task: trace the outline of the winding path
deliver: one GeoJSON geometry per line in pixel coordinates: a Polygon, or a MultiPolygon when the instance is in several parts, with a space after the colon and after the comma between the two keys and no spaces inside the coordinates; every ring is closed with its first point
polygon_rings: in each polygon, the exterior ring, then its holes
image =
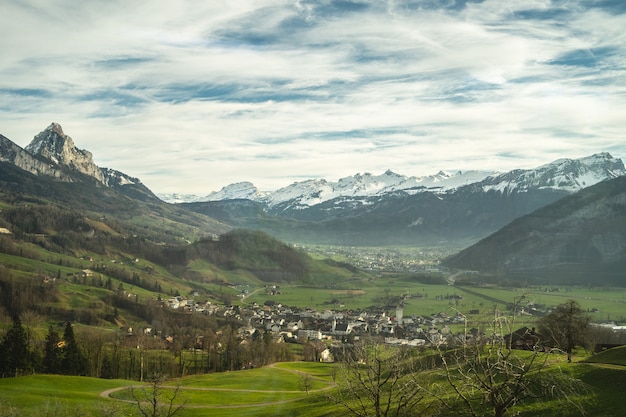
{"type": "MultiPolygon", "coordinates": [[[[230,392],[249,393],[267,393],[304,394],[303,390],[268,390],[246,389],[220,388],[213,388],[185,387],[181,386],[180,391],[230,392]]],[[[290,399],[268,402],[240,404],[234,405],[185,405],[185,408],[227,409],[234,408],[263,407],[266,406],[280,405],[302,399],[298,397],[290,399]]],[[[142,389],[147,387],[147,385],[130,385],[110,389],[100,392],[100,397],[127,403],[136,403],[136,401],[113,398],[111,395],[116,392],[131,389],[142,389]]],[[[334,388],[336,384],[320,377],[314,376],[306,372],[297,370],[279,368],[279,370],[294,373],[302,376],[309,375],[311,379],[315,379],[323,381],[329,384],[325,387],[307,391],[309,393],[314,393],[326,391],[334,388]]],[[[163,388],[176,388],[176,386],[168,385],[163,385],[163,388]]],[[[277,364],[271,364],[267,366],[274,369],[277,364]]]]}

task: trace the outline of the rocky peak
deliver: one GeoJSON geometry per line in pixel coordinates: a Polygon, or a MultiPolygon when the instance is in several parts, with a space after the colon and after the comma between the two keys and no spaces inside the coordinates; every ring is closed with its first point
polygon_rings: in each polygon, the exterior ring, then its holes
{"type": "Polygon", "coordinates": [[[61,125],[53,122],[46,129],[35,136],[33,140],[25,149],[29,152],[34,155],[43,157],[63,166],[90,176],[105,184],[105,179],[102,170],[93,162],[93,158],[91,153],[85,150],[78,149],[71,138],[63,132],[61,125]]]}

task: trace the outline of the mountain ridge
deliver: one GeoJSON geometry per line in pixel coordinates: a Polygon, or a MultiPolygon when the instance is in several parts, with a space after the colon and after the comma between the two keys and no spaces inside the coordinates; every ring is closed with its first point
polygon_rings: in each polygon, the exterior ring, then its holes
{"type": "Polygon", "coordinates": [[[308,205],[313,202],[320,203],[339,197],[352,196],[372,196],[400,190],[407,191],[425,189],[435,189],[444,190],[481,179],[497,172],[493,171],[479,171],[475,170],[447,172],[441,170],[436,174],[419,177],[409,177],[387,170],[384,174],[374,175],[368,172],[341,178],[335,182],[324,179],[310,179],[296,182],[273,191],[261,191],[251,182],[247,181],[230,184],[217,191],[204,196],[177,194],[157,194],[160,198],[172,203],[197,202],[219,201],[233,199],[247,199],[272,205],[280,204],[290,199],[298,198],[308,205]]]}
{"type": "MultiPolygon", "coordinates": [[[[518,170],[487,176],[477,181],[468,183],[462,172],[455,176],[441,175],[430,179],[430,186],[416,186],[404,177],[389,171],[381,175],[355,175],[334,183],[324,180],[312,180],[296,183],[258,199],[246,198],[246,192],[259,191],[250,183],[236,189],[246,191],[238,194],[236,199],[204,202],[185,203],[190,209],[241,227],[259,229],[285,240],[301,243],[349,245],[353,246],[402,245],[450,246],[460,249],[485,237],[517,218],[583,188],[605,180],[626,175],[626,169],[622,161],[605,152],[577,159],[562,158],[534,169],[518,170]]],[[[222,190],[222,197],[228,197],[227,190],[222,190]]]]}
{"type": "Polygon", "coordinates": [[[503,173],[491,171],[479,171],[475,170],[450,172],[440,171],[436,174],[419,177],[408,177],[389,170],[379,176],[367,173],[341,178],[335,182],[324,179],[312,179],[296,182],[273,191],[261,191],[249,181],[230,184],[205,196],[173,194],[158,194],[159,198],[174,203],[204,202],[245,199],[265,204],[269,207],[286,206],[293,209],[309,207],[327,202],[337,198],[372,197],[398,192],[413,194],[421,192],[449,193],[465,186],[479,185],[486,191],[494,190],[504,192],[521,191],[533,188],[539,189],[548,188],[574,192],[603,180],[626,175],[626,169],[621,159],[613,157],[609,152],[602,152],[576,159],[562,158],[532,169],[516,169],[503,173]]]}

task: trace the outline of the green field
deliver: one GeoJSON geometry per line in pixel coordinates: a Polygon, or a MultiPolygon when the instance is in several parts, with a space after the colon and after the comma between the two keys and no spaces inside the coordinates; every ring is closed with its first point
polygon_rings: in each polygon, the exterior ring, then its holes
{"type": "MultiPolygon", "coordinates": [[[[209,409],[212,416],[262,415],[291,415],[301,408],[306,409],[312,404],[323,406],[326,402],[322,392],[334,386],[330,377],[333,364],[300,363],[282,363],[269,367],[250,370],[187,377],[179,380],[168,381],[164,386],[173,388],[180,386],[180,400],[185,402],[183,416],[206,416],[209,409]],[[309,396],[302,385],[303,375],[310,379],[309,396]]],[[[18,415],[51,416],[74,415],[94,416],[103,415],[139,415],[133,402],[133,395],[138,398],[144,389],[138,382],[122,380],[107,380],[92,378],[51,375],[38,375],[25,377],[0,379],[0,415],[18,415]]]]}
{"type": "Polygon", "coordinates": [[[481,322],[492,314],[495,306],[501,309],[507,304],[518,303],[522,306],[532,305],[555,306],[574,298],[582,307],[588,311],[594,321],[607,321],[626,322],[626,288],[595,288],[561,287],[557,288],[535,287],[531,288],[461,287],[442,285],[429,285],[393,278],[355,280],[347,281],[332,287],[328,286],[323,288],[298,285],[281,284],[279,295],[267,295],[263,290],[245,299],[249,302],[261,304],[268,301],[290,306],[309,307],[319,310],[356,310],[383,305],[389,300],[388,310],[393,316],[398,300],[403,300],[405,317],[427,315],[442,312],[453,314],[457,311],[467,315],[471,310],[478,310],[479,315],[473,318],[481,322]],[[458,295],[462,299],[454,299],[458,295]]]}
{"type": "MultiPolygon", "coordinates": [[[[179,415],[184,417],[207,416],[325,416],[346,415],[342,408],[327,400],[326,393],[335,389],[332,380],[333,364],[290,362],[252,370],[192,376],[166,382],[165,390],[180,386],[180,396],[176,399],[185,402],[184,408],[179,415]],[[308,396],[302,386],[304,375],[313,383],[308,396]]],[[[108,380],[80,377],[38,375],[15,378],[0,379],[0,416],[135,416],[139,415],[133,400],[131,385],[137,397],[143,388],[136,382],[121,380],[108,380]]],[[[592,387],[593,395],[588,395],[586,410],[589,415],[601,417],[615,417],[624,415],[626,408],[621,400],[626,384],[626,367],[599,363],[592,364],[580,362],[567,364],[560,360],[554,365],[572,374],[592,387]]],[[[518,408],[519,416],[577,416],[578,411],[567,412],[561,403],[546,401],[530,403],[518,408]]],[[[605,359],[611,362],[626,363],[626,348],[607,351],[589,359],[588,362],[601,362],[605,359]]]]}

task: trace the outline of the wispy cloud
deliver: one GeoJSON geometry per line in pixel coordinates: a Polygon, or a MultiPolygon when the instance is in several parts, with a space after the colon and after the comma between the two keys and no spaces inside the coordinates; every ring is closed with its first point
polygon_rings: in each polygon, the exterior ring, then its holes
{"type": "Polygon", "coordinates": [[[232,182],[247,180],[271,190],[301,178],[325,177],[331,180],[358,172],[391,170],[408,175],[426,175],[440,169],[509,169],[534,166],[562,157],[578,157],[605,150],[626,157],[624,109],[626,105],[626,7],[621,0],[523,1],[402,0],[374,1],[323,0],[313,1],[258,0],[227,2],[158,1],[131,3],[121,1],[8,1],[3,4],[0,73],[0,132],[24,146],[51,121],[60,122],[80,147],[93,151],[97,163],[139,177],[156,192],[210,192],[232,182]]]}

